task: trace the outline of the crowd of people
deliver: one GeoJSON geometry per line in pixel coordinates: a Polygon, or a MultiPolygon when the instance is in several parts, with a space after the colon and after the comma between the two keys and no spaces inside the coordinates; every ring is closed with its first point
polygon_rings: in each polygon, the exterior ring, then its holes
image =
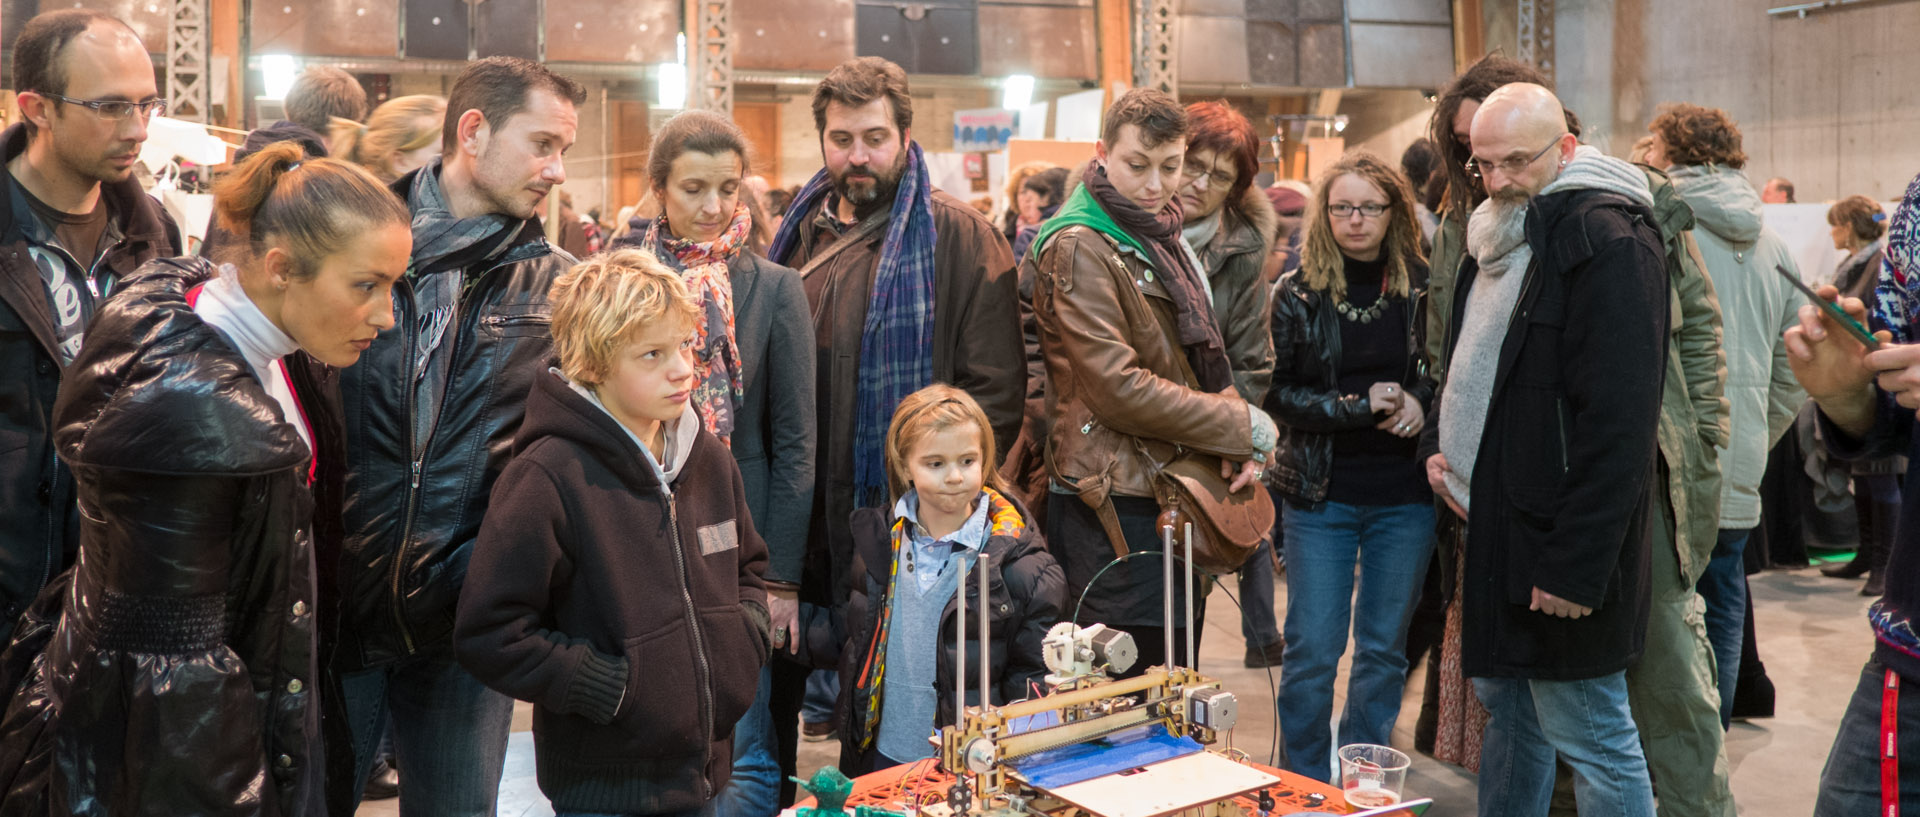
{"type": "Polygon", "coordinates": [[[505,57],[472,61],[442,97],[398,97],[373,109],[350,74],[312,68],[287,102],[288,120],[255,130],[215,189],[216,216],[198,256],[132,173],[149,117],[166,108],[134,30],[103,12],[63,9],[30,20],[12,52],[22,121],[0,134],[0,520],[0,814],[351,814],[364,798],[398,794],[404,815],[493,814],[516,700],[532,702],[537,781],[559,814],[768,816],[792,801],[798,740],[837,739],[849,775],[926,760],[955,709],[1043,693],[1042,638],[1062,620],[1127,630],[1140,650],[1132,675],[1198,647],[1205,598],[1162,586],[1163,513],[1170,471],[1279,510],[1271,532],[1235,555],[1248,667],[1279,667],[1277,716],[1287,771],[1330,782],[1335,745],[1390,742],[1411,666],[1427,665],[1417,748],[1479,773],[1479,814],[1734,815],[1723,734],[1755,682],[1749,535],[1782,513],[1768,485],[1797,422],[1851,475],[1864,555],[1840,574],[1873,574],[1875,650],[1827,758],[1816,815],[1835,817],[1920,801],[1920,775],[1882,777],[1890,753],[1920,752],[1920,698],[1896,691],[1920,675],[1903,485],[1920,398],[1919,214],[1851,197],[1831,207],[1834,246],[1849,253],[1816,309],[1774,270],[1798,274],[1760,204],[1794,195],[1785,179],[1749,182],[1738,127],[1724,111],[1687,103],[1663,107],[1630,162],[1581,143],[1578,121],[1529,66],[1495,56],[1472,65],[1440,94],[1429,135],[1395,162],[1355,149],[1313,181],[1263,184],[1255,126],[1229,105],[1128,90],[1107,109],[1093,158],[1076,168],[1020,167],[998,223],[931,183],[904,71],[876,57],[840,64],[811,93],[823,169],[790,194],[751,175],[753,146],[727,116],[689,110],[656,129],[646,165],[647,201],[614,229],[565,205],[553,242],[542,217],[566,174],[583,87],[539,63],[505,57]],[[1344,712],[1333,721],[1337,667],[1352,641],[1344,712]],[[992,619],[990,638],[959,620],[959,600],[992,619]],[[991,681],[956,699],[956,673],[991,681]]]}

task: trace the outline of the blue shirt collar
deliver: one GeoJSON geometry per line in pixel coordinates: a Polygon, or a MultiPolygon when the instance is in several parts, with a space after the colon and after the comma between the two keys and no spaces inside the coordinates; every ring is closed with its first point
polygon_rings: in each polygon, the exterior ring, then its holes
{"type": "Polygon", "coordinates": [[[989,504],[984,489],[976,496],[972,513],[959,529],[943,539],[937,540],[932,537],[918,518],[919,503],[916,491],[910,490],[895,503],[893,514],[895,519],[905,518],[909,522],[908,531],[917,545],[940,541],[978,551],[983,549],[990,535],[989,504]]]}

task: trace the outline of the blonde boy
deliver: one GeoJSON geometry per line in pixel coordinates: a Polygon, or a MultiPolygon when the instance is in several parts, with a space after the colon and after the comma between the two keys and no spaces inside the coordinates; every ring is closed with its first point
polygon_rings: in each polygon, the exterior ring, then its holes
{"type": "Polygon", "coordinates": [[[753,529],[737,467],[722,442],[704,430],[689,398],[696,383],[692,350],[699,315],[681,280],[644,250],[620,250],[584,261],[555,282],[550,295],[557,362],[533,387],[511,461],[496,485],[463,591],[455,634],[461,662],[482,681],[503,693],[535,703],[537,780],[558,813],[670,814],[698,809],[728,780],[731,754],[727,733],[752,702],[769,646],[763,582],[767,548],[753,529]]]}

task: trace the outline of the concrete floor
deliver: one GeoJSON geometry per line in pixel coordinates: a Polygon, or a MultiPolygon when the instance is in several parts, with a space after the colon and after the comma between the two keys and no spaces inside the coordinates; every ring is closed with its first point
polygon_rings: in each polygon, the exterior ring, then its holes
{"type": "MultiPolygon", "coordinates": [[[[1869,601],[1858,594],[1860,582],[1829,579],[1811,569],[1774,571],[1752,577],[1760,651],[1778,691],[1776,718],[1735,724],[1728,736],[1728,751],[1733,770],[1732,786],[1741,814],[1750,817],[1798,816],[1811,813],[1821,768],[1861,666],[1871,651],[1872,639],[1864,614],[1869,601]]],[[[1241,724],[1232,736],[1236,746],[1263,760],[1274,745],[1274,708],[1252,704],[1272,697],[1267,671],[1244,669],[1237,611],[1223,593],[1210,599],[1200,668],[1220,678],[1241,699],[1241,724]]],[[[530,731],[530,705],[518,705],[501,791],[499,814],[503,817],[545,817],[553,812],[535,785],[530,731]]],[[[1428,817],[1466,817],[1475,813],[1474,776],[1415,752],[1406,788],[1407,795],[1433,797],[1437,802],[1428,817]]],[[[1414,673],[1393,744],[1410,752],[1424,673],[1414,673]]],[[[837,743],[802,743],[799,763],[803,777],[837,757],[837,743]]],[[[357,813],[363,817],[398,815],[397,800],[367,803],[357,813]]],[[[1284,611],[1284,585],[1277,603],[1284,611]]]]}

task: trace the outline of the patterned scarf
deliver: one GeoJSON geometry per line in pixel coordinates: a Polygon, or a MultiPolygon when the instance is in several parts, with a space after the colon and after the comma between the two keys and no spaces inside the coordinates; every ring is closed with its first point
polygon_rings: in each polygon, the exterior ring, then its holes
{"type": "Polygon", "coordinates": [[[740,251],[753,225],[748,205],[739,202],[728,227],[713,241],[701,243],[675,237],[670,230],[663,230],[665,214],[652,222],[642,245],[655,248],[657,254],[675,261],[704,318],[699,322],[696,355],[696,380],[692,396],[707,429],[730,446],[730,435],[735,426],[737,410],[744,400],[739,348],[735,332],[735,305],[728,265],[740,251]],[[724,336],[715,330],[724,325],[724,336]]]}
{"type": "MultiPolygon", "coordinates": [[[[932,346],[934,330],[934,283],[936,234],[930,202],[932,187],[919,144],[909,142],[906,164],[892,203],[863,327],[856,380],[857,401],[853,437],[855,507],[883,504],[889,487],[884,459],[884,438],[895,408],[909,394],[932,383],[932,346]]],[[[811,212],[829,197],[833,180],[822,168],[795,197],[768,254],[771,259],[783,263],[801,243],[803,230],[811,230],[811,212]]]]}
{"type": "Polygon", "coordinates": [[[1884,262],[1878,276],[1872,318],[1875,328],[1887,328],[1897,343],[1913,343],[1920,340],[1920,176],[1916,176],[1906,190],[1890,221],[1885,247],[1884,262]]]}
{"type": "Polygon", "coordinates": [[[523,221],[504,214],[490,213],[458,219],[450,211],[440,180],[441,164],[437,159],[415,173],[408,201],[412,215],[411,228],[413,248],[408,275],[418,275],[466,265],[490,256],[515,235],[523,221]]]}
{"type": "MultiPolygon", "coordinates": [[[[907,517],[897,517],[891,529],[892,561],[887,588],[882,598],[875,638],[869,647],[869,653],[856,684],[856,689],[871,689],[867,707],[861,715],[862,730],[857,739],[860,750],[868,750],[877,736],[883,700],[886,654],[894,596],[901,579],[901,555],[910,548],[907,517]]],[[[990,487],[983,487],[984,498],[989,504],[989,540],[1000,535],[1018,539],[1025,531],[1025,522],[1017,506],[990,487]]],[[[991,650],[991,645],[979,645],[981,650],[991,650]]],[[[958,707],[965,702],[955,702],[958,707]]]]}

